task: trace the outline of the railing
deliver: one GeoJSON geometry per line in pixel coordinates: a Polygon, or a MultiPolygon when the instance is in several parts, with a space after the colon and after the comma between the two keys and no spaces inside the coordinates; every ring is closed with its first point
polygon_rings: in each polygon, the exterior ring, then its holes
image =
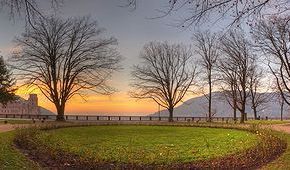
{"type": "MultiPolygon", "coordinates": [[[[69,121],[168,121],[170,117],[156,116],[113,116],[85,115],[65,115],[65,119],[69,121]]],[[[0,118],[4,118],[23,119],[39,119],[56,120],[56,115],[41,115],[21,114],[0,114],[0,118]]],[[[174,117],[173,119],[174,121],[193,122],[203,122],[208,120],[208,117],[174,117]]],[[[225,122],[235,121],[233,117],[212,117],[212,121],[225,122]]],[[[277,117],[269,117],[267,120],[278,120],[281,118],[277,117]]],[[[249,117],[248,120],[252,120],[255,118],[249,117]]],[[[289,118],[284,118],[284,120],[289,120],[289,118]]],[[[262,120],[266,120],[266,119],[267,118],[261,118],[262,120]]],[[[238,121],[240,118],[235,119],[238,121]]]]}

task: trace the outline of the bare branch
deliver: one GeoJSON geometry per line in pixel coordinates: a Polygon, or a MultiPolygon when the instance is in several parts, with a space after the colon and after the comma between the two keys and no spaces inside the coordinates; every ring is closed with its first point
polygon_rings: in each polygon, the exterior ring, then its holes
{"type": "Polygon", "coordinates": [[[113,46],[117,44],[117,40],[114,38],[103,39],[100,36],[104,29],[98,29],[96,21],[91,21],[89,17],[75,18],[65,20],[53,17],[40,19],[35,22],[34,27],[23,33],[21,37],[16,40],[22,50],[12,58],[15,69],[19,70],[18,78],[25,80],[25,84],[37,86],[46,97],[55,104],[59,116],[63,118],[65,103],[75,95],[83,94],[88,90],[99,93],[106,94],[110,94],[114,90],[105,83],[110,77],[113,72],[119,68],[120,56],[113,46]]]}
{"type": "Polygon", "coordinates": [[[174,107],[182,100],[187,93],[189,88],[194,85],[194,80],[196,76],[196,70],[195,65],[191,64],[192,60],[192,52],[183,45],[170,45],[166,42],[161,43],[155,42],[151,42],[144,46],[143,50],[141,54],[141,58],[143,61],[143,65],[134,66],[132,73],[134,80],[131,86],[135,89],[130,93],[132,97],[139,99],[151,99],[163,107],[167,108],[170,113],[170,120],[172,121],[174,107]]]}
{"type": "Polygon", "coordinates": [[[249,82],[250,76],[252,72],[253,64],[255,64],[255,60],[252,51],[248,42],[242,33],[238,32],[231,31],[229,35],[225,36],[221,39],[221,50],[224,55],[224,57],[220,60],[219,65],[219,70],[221,74],[222,88],[223,88],[225,96],[228,101],[234,109],[234,115],[237,108],[241,112],[241,122],[243,122],[245,118],[245,111],[247,99],[249,96],[249,82]]]}

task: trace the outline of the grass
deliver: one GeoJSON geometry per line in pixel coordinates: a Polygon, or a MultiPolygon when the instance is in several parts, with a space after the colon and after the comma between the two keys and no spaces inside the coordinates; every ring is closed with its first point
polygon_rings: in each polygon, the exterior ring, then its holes
{"type": "Polygon", "coordinates": [[[13,124],[30,124],[34,122],[31,120],[24,120],[10,119],[0,119],[0,124],[4,124],[6,120],[8,122],[6,123],[13,124]]]}
{"type": "Polygon", "coordinates": [[[0,133],[0,169],[12,169],[10,170],[19,169],[38,169],[38,166],[34,163],[30,161],[21,153],[13,147],[12,141],[14,136],[14,132],[6,132],[4,133],[0,133]]]}
{"type": "Polygon", "coordinates": [[[247,132],[238,130],[226,129],[181,127],[159,126],[140,126],[126,125],[118,126],[114,126],[103,126],[81,127],[66,128],[47,131],[39,136],[38,140],[52,148],[59,150],[59,149],[82,156],[86,158],[92,158],[98,161],[143,164],[162,164],[183,163],[201,160],[206,160],[219,157],[241,151],[254,146],[259,142],[257,135],[247,132]]]}

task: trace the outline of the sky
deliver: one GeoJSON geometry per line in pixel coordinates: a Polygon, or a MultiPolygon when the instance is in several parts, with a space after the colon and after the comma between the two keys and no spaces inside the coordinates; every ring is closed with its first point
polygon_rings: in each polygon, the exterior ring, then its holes
{"type": "MultiPolygon", "coordinates": [[[[197,27],[190,27],[186,29],[181,29],[171,25],[176,24],[178,16],[173,17],[169,16],[164,18],[156,19],[148,19],[159,15],[156,10],[164,5],[163,1],[150,0],[142,1],[138,4],[137,9],[133,11],[127,8],[120,7],[121,3],[120,0],[69,0],[69,2],[65,0],[64,3],[57,12],[57,15],[64,17],[91,16],[93,19],[98,21],[99,26],[106,29],[105,35],[109,36],[113,36],[118,39],[118,45],[117,49],[124,58],[121,64],[124,69],[114,74],[110,83],[115,88],[118,90],[114,95],[106,96],[95,94],[86,94],[86,100],[76,97],[68,102],[66,109],[66,114],[99,114],[122,115],[144,115],[158,111],[158,105],[153,102],[136,100],[129,97],[128,92],[130,88],[129,84],[131,80],[130,76],[130,72],[133,65],[140,63],[139,54],[145,44],[151,41],[167,41],[171,43],[182,43],[188,45],[192,44],[191,37],[197,27]]],[[[15,45],[13,39],[25,31],[25,23],[23,18],[19,17],[12,21],[3,9],[0,13],[0,55],[7,59],[11,54],[15,45]]],[[[53,104],[38,91],[34,91],[31,93],[37,93],[39,98],[39,105],[51,110],[55,111],[53,104]]],[[[18,90],[17,94],[25,98],[32,91],[22,88],[18,90]]],[[[51,11],[47,2],[43,1],[39,7],[48,14],[51,11]]],[[[200,29],[207,29],[213,26],[204,24],[200,29]]],[[[188,99],[194,96],[194,94],[190,94],[185,97],[188,99]]],[[[221,29],[215,25],[216,30],[221,29]]]]}

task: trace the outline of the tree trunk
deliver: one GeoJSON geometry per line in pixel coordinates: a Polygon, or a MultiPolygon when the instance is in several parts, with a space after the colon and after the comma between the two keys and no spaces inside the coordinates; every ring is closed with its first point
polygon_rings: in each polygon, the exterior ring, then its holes
{"type": "Polygon", "coordinates": [[[242,109],[240,110],[241,114],[241,118],[240,123],[244,123],[246,119],[245,106],[245,102],[243,102],[242,105],[242,109]]]}
{"type": "Polygon", "coordinates": [[[240,123],[244,123],[245,121],[245,112],[241,112],[241,118],[240,123]]]}
{"type": "Polygon", "coordinates": [[[233,108],[233,113],[234,121],[238,120],[237,119],[237,109],[235,108],[233,108]]]}
{"type": "Polygon", "coordinates": [[[56,121],[65,121],[64,113],[65,107],[64,105],[58,105],[57,107],[56,105],[57,113],[56,121]]]}
{"type": "Polygon", "coordinates": [[[236,99],[237,98],[233,97],[233,115],[235,123],[237,119],[237,106],[236,99]]]}
{"type": "MultiPolygon", "coordinates": [[[[241,114],[241,119],[240,123],[244,123],[246,119],[246,112],[245,114],[246,106],[246,98],[247,100],[246,95],[247,97],[246,90],[246,85],[244,82],[242,88],[243,96],[241,106],[241,110],[240,108],[241,114]]],[[[245,76],[244,74],[243,78],[245,76]]],[[[245,78],[242,79],[245,80],[245,78]]]]}
{"type": "Polygon", "coordinates": [[[173,107],[169,107],[168,109],[169,113],[169,122],[173,122],[173,112],[174,108],[173,107]]]}
{"type": "Polygon", "coordinates": [[[257,108],[255,107],[253,107],[254,119],[257,120],[258,120],[257,112],[257,108]]]}
{"type": "Polygon", "coordinates": [[[212,102],[212,88],[211,77],[209,74],[209,99],[208,112],[208,116],[209,120],[207,121],[211,122],[212,120],[212,108],[211,110],[212,102]]]}
{"type": "Polygon", "coordinates": [[[281,105],[281,112],[280,110],[281,121],[283,121],[283,117],[284,105],[284,100],[282,100],[281,105]]]}

